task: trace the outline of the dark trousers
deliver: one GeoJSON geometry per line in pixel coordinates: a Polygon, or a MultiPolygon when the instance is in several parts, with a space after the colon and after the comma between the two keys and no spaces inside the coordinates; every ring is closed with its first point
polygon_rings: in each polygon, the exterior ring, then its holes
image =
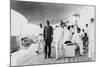
{"type": "Polygon", "coordinates": [[[45,51],[44,49],[45,54],[45,58],[47,58],[47,55],[50,59],[51,53],[51,41],[49,40],[45,40],[45,51]]]}

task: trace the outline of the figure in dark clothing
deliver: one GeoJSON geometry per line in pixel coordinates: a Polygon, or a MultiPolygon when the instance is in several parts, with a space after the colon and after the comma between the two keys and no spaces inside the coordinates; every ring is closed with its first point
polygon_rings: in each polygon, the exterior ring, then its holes
{"type": "Polygon", "coordinates": [[[84,33],[84,37],[82,38],[83,42],[84,49],[88,51],[88,38],[87,33],[84,33]]]}
{"type": "Polygon", "coordinates": [[[51,43],[53,39],[53,29],[51,25],[50,27],[50,23],[48,19],[46,22],[46,26],[44,28],[43,37],[44,35],[45,47],[45,51],[44,49],[45,55],[45,60],[47,57],[47,55],[49,59],[51,56],[51,43]]]}

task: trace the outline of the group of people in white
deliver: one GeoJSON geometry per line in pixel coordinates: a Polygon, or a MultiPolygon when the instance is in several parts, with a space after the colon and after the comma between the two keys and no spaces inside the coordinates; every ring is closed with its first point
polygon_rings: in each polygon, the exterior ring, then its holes
{"type": "MultiPolygon", "coordinates": [[[[92,59],[93,61],[94,59],[94,55],[95,57],[94,52],[95,54],[94,50],[95,52],[94,47],[95,47],[94,44],[94,18],[91,18],[89,24],[85,24],[85,28],[84,29],[80,28],[76,20],[74,25],[70,25],[70,23],[66,22],[68,23],[66,23],[62,21],[58,22],[61,24],[58,26],[53,27],[51,26],[53,29],[53,33],[52,38],[53,36],[51,44],[54,46],[55,46],[56,55],[56,59],[57,59],[61,58],[59,56],[59,54],[62,54],[63,52],[62,48],[63,49],[67,49],[63,47],[69,45],[69,43],[72,45],[76,45],[76,50],[78,47],[80,52],[80,56],[81,56],[85,55],[84,50],[84,48],[86,48],[85,50],[87,50],[88,57],[92,59]]],[[[42,48],[45,52],[47,54],[46,48],[47,49],[45,46],[46,44],[44,37],[45,32],[44,34],[44,29],[41,23],[40,25],[40,32],[38,36],[38,47],[36,52],[39,54],[40,52],[40,47],[42,44],[42,48]]],[[[51,55],[51,48],[48,49],[50,49],[50,53],[51,55]]],[[[45,57],[46,59],[46,54],[45,57]]],[[[50,55],[48,56],[50,57],[50,55]]],[[[50,26],[50,23],[49,24],[50,26]]]]}

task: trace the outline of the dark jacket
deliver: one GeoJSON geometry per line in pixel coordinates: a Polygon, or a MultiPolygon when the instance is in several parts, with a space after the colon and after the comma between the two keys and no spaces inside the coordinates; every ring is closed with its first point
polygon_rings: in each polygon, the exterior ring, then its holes
{"type": "Polygon", "coordinates": [[[44,28],[43,37],[44,35],[44,40],[47,40],[52,41],[53,37],[53,29],[50,25],[49,27],[45,26],[44,28]]]}

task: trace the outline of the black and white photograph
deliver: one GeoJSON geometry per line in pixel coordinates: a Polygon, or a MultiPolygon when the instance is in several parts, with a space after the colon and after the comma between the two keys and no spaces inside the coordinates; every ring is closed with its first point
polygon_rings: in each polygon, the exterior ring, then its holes
{"type": "Polygon", "coordinates": [[[38,65],[57,64],[69,63],[88,62],[94,62],[96,59],[96,28],[95,30],[96,22],[96,18],[95,14],[96,8],[94,5],[88,5],[74,4],[60,3],[42,2],[30,1],[14,0],[10,0],[10,66],[31,66],[38,65]]]}

